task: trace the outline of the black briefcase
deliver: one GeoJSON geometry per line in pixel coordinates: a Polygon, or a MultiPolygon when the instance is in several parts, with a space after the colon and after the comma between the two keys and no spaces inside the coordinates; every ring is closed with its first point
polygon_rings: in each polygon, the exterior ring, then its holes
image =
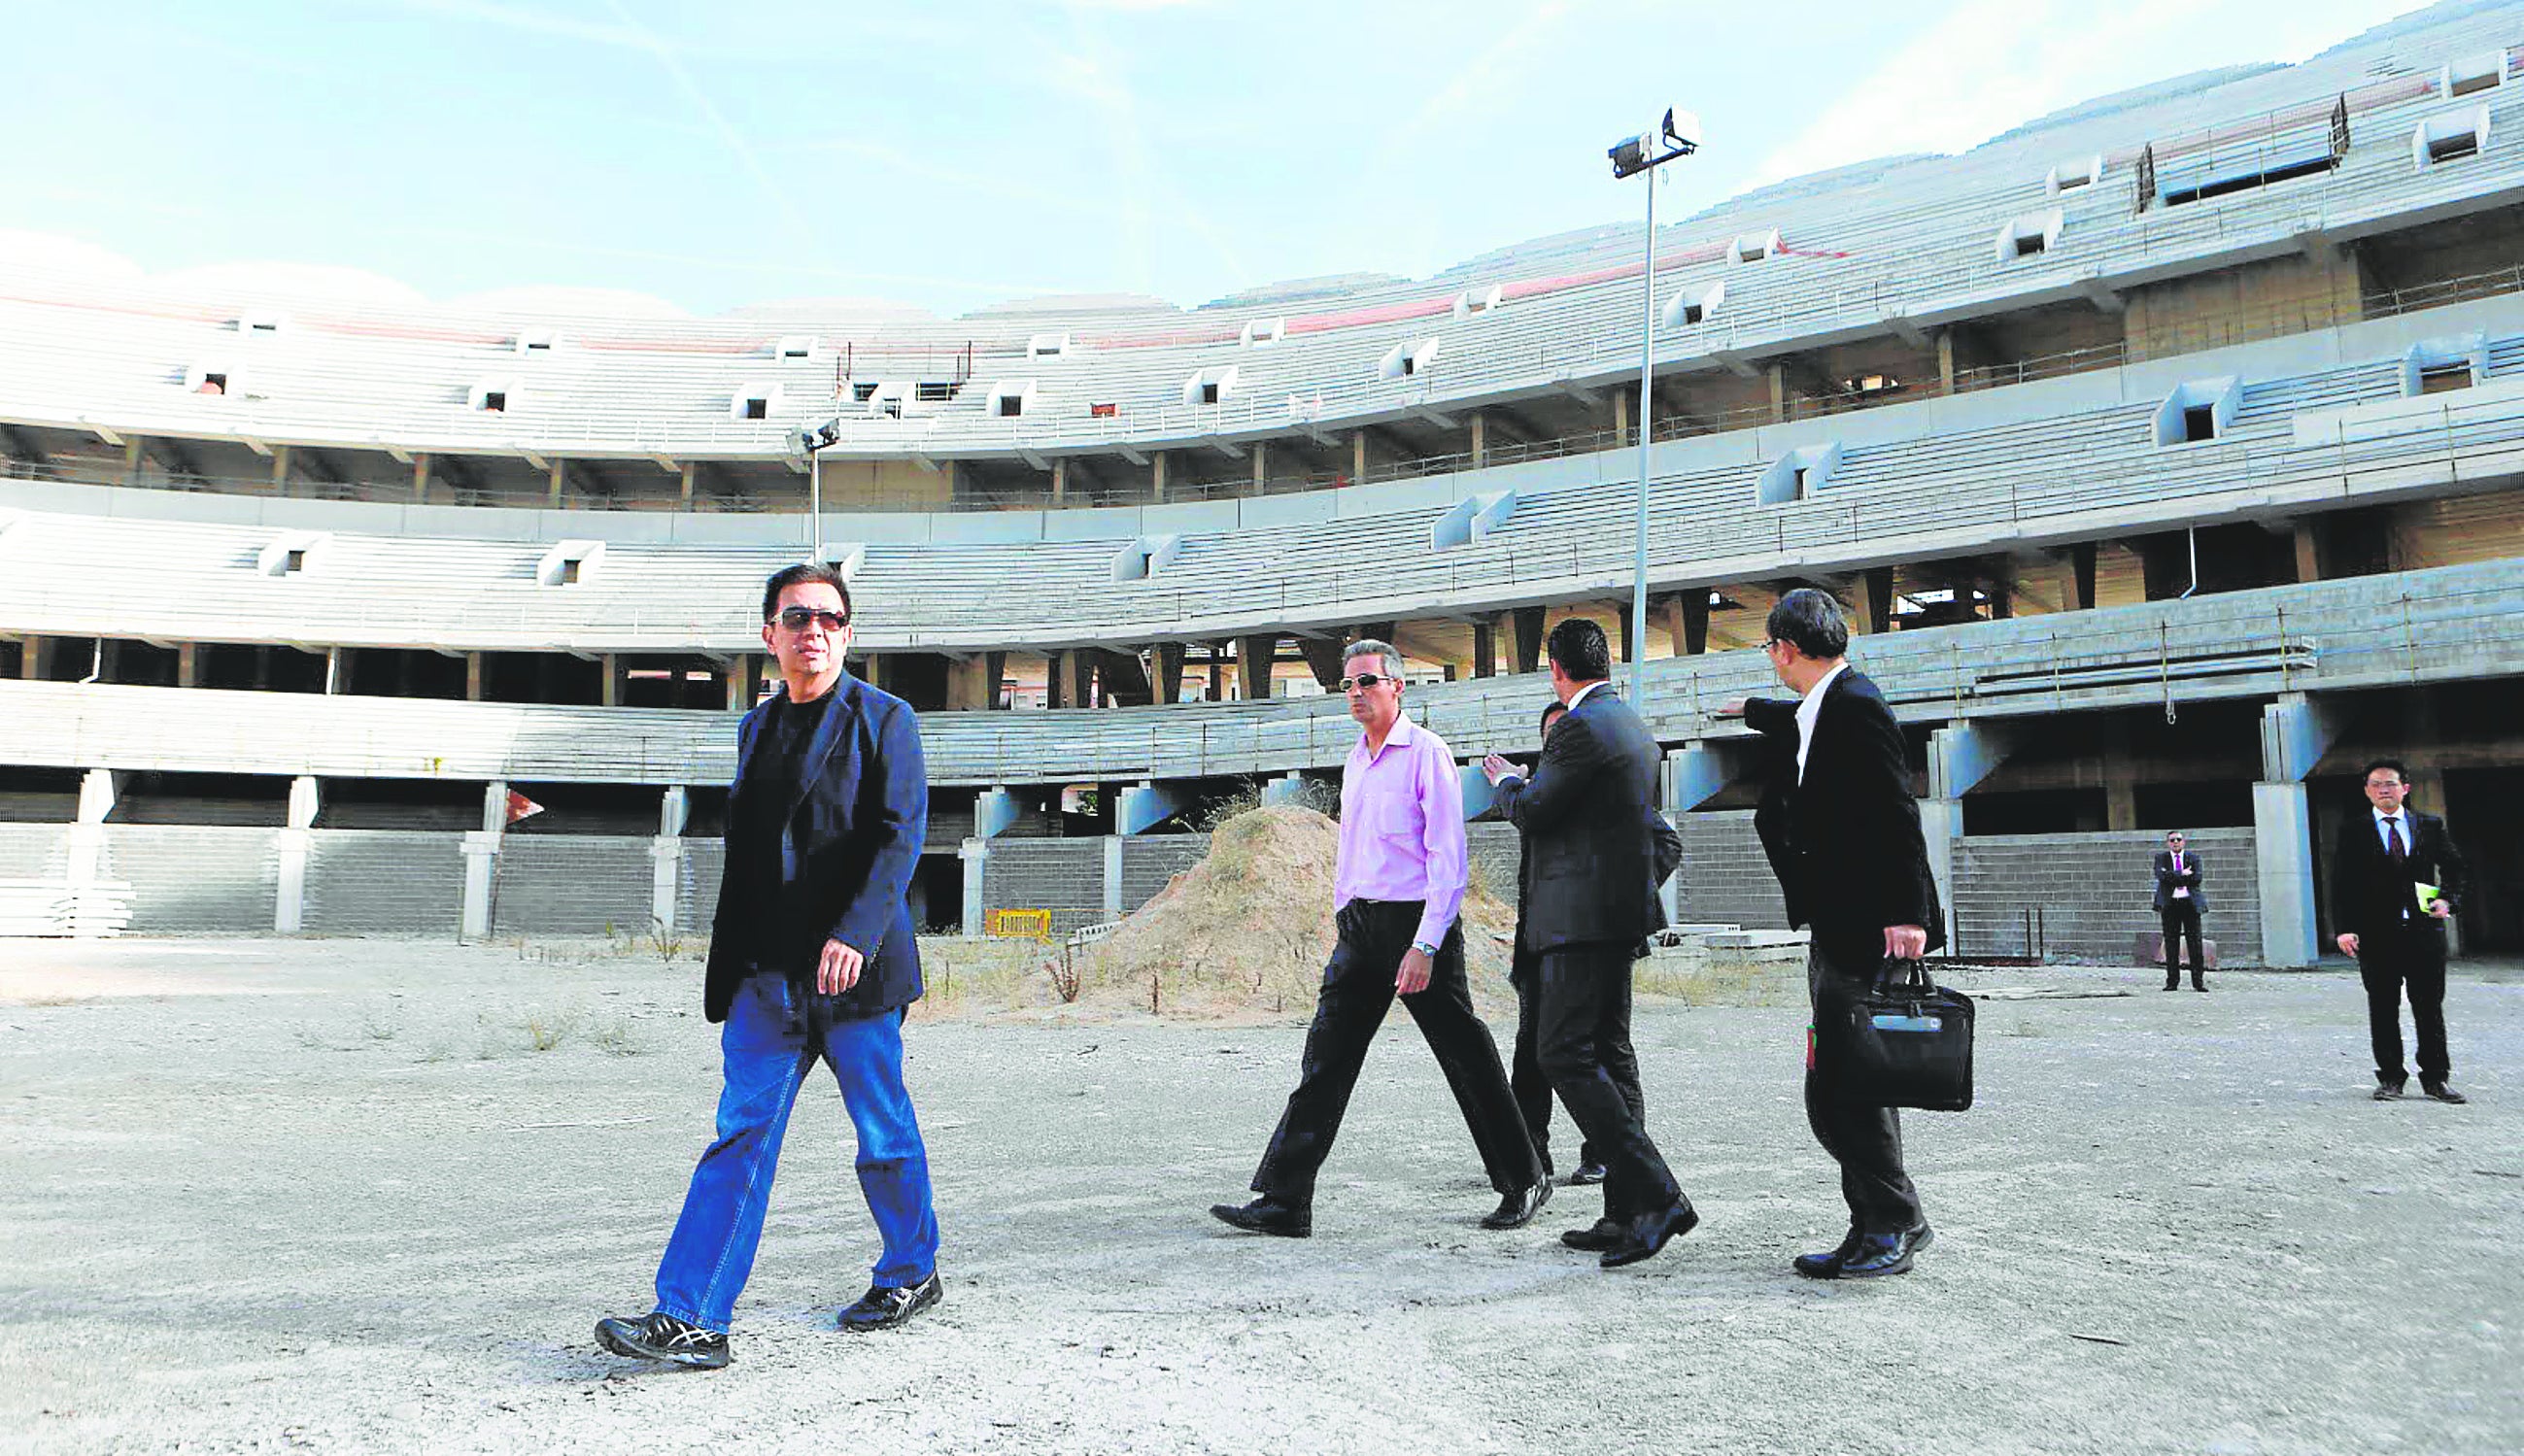
{"type": "Polygon", "coordinates": [[[1861,1104],[1932,1110],[1966,1110],[1972,1104],[1973,1002],[1962,993],[1934,985],[1919,960],[1886,961],[1873,981],[1834,1008],[1819,1014],[1812,1054],[1833,1095],[1861,1104]]]}

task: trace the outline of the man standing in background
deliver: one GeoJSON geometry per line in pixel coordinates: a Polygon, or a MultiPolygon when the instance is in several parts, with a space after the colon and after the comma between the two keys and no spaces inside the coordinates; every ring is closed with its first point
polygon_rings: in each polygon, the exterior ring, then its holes
{"type": "Polygon", "coordinates": [[[2198,855],[2187,850],[2187,836],[2179,830],[2166,834],[2164,849],[2155,854],[2153,904],[2161,921],[2166,992],[2180,989],[2183,937],[2188,937],[2193,988],[2205,994],[2205,957],[2202,923],[2206,898],[2201,888],[2202,873],[2198,855]]]}

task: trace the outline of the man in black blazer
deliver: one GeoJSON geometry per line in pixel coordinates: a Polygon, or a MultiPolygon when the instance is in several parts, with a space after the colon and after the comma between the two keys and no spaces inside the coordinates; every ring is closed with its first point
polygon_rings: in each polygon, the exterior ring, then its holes
{"type": "Polygon", "coordinates": [[[739,730],[738,773],[730,793],[724,871],[704,977],[704,1016],[722,1024],[723,1084],[712,1141],[701,1158],[656,1275],[654,1312],[638,1319],[607,1318],[597,1325],[598,1341],[615,1353],[709,1369],[726,1366],[732,1309],[753,1263],[789,1114],[805,1077],[820,1059],[832,1068],[856,1134],[857,1178],[884,1246],[869,1290],[837,1319],[845,1332],[897,1327],[939,1301],[938,1233],[925,1149],[902,1073],[902,1020],[923,988],[907,892],[925,840],[928,795],[917,719],[908,704],[849,675],[843,664],[852,636],[849,583],[835,567],[818,563],[788,567],[770,577],[763,596],[763,642],[780,666],[783,689],[746,715],[739,730]]]}
{"type": "MultiPolygon", "coordinates": [[[[1521,852],[1516,902],[1518,922],[1511,959],[1510,981],[1518,995],[1519,1017],[1511,1063],[1511,1088],[1546,1176],[1553,1172],[1548,1141],[1553,1090],[1541,1067],[1538,1050],[1540,999],[1536,955],[1526,944],[1526,920],[1531,898],[1533,857],[1529,850],[1521,852]]],[[[1626,1022],[1619,1037],[1608,1037],[1602,1049],[1604,1063],[1637,1121],[1644,1123],[1644,1106],[1635,1052],[1630,1043],[1626,1022]]],[[[1681,837],[1664,814],[1651,809],[1649,827],[1655,846],[1657,882],[1661,887],[1678,868],[1682,854],[1681,837]]],[[[1592,1145],[1581,1141],[1577,1163],[1567,1180],[1572,1187],[1602,1184],[1607,1170],[1592,1145]]],[[[1542,712],[1541,727],[1544,740],[1568,708],[1555,699],[1542,712]]],[[[1615,1230],[1600,1227],[1595,1237],[1606,1242],[1615,1230]]],[[[1645,956],[1649,947],[1642,942],[1635,954],[1645,956]]]]}
{"type": "Polygon", "coordinates": [[[2357,962],[2367,995],[2377,1081],[2375,1100],[2399,1099],[2408,1079],[2400,1025],[2400,1004],[2406,989],[2417,1043],[2417,1063],[2424,1093],[2451,1104],[2468,1100],[2449,1085],[2450,1061],[2443,1012],[2447,952],[2445,925],[2468,890],[2468,868],[2439,817],[2407,807],[2408,771],[2395,758],[2369,763],[2363,781],[2371,812],[2354,816],[2342,830],[2334,852],[2330,879],[2335,944],[2357,962]],[[2435,886],[2437,895],[2423,904],[2419,885],[2435,886]]]}
{"type": "Polygon", "coordinates": [[[2187,849],[2187,836],[2179,830],[2166,834],[2165,849],[2155,853],[2153,906],[2160,919],[2165,969],[2165,992],[2180,988],[2182,959],[2181,940],[2188,936],[2194,991],[2206,993],[2202,918],[2206,903],[2199,856],[2187,849]]]}
{"type": "MultiPolygon", "coordinates": [[[[1926,857],[1901,731],[1874,683],[1847,664],[1848,626],[1837,602],[1818,590],[1801,588],[1782,597],[1769,615],[1765,650],[1781,681],[1801,695],[1800,701],[1753,700],[1741,705],[1747,722],[1770,739],[1775,769],[1755,821],[1782,890],[1790,925],[1812,927],[1808,980],[1818,1025],[1866,988],[1887,959],[1914,959],[1943,946],[1942,912],[1926,857]]],[[[1903,1274],[1933,1238],[1904,1166],[1897,1111],[1852,1098],[1833,1085],[1832,1068],[1815,1066],[1810,1050],[1804,1096],[1817,1141],[1838,1161],[1852,1227],[1836,1250],[1797,1256],[1796,1272],[1819,1280],[1903,1274]]]]}
{"type": "Polygon", "coordinates": [[[1483,762],[1501,811],[1524,835],[1531,888],[1520,934],[1533,955],[1538,997],[1537,1052],[1541,1067],[1606,1168],[1606,1217],[1616,1225],[1607,1242],[1595,1230],[1570,1231],[1563,1241],[1599,1252],[1602,1268],[1619,1267],[1650,1257],[1699,1220],[1606,1063],[1628,1043],[1631,964],[1640,942],[1665,924],[1651,828],[1662,751],[1636,712],[1610,689],[1609,646],[1599,624],[1573,616],[1555,626],[1546,641],[1554,692],[1570,710],[1550,733],[1530,780],[1494,754],[1483,762]]]}

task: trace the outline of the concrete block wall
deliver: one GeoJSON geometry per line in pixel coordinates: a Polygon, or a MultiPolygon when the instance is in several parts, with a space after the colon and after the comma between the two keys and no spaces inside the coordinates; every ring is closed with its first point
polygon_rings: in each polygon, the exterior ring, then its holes
{"type": "MultiPolygon", "coordinates": [[[[2043,951],[2049,956],[2129,965],[2134,936],[2160,928],[2151,904],[2153,854],[2162,847],[2162,832],[2147,831],[1966,837],[1956,846],[1956,888],[1950,920],[1961,954],[2031,954],[2024,916],[2039,906],[2043,951]]],[[[2189,829],[2191,850],[2202,860],[2207,903],[2203,934],[2217,942],[2221,965],[2257,965],[2261,959],[2257,850],[2254,831],[2248,828],[2189,829]]]]}
{"type": "Polygon", "coordinates": [[[1161,892],[1171,878],[1199,862],[1208,853],[1208,835],[1143,835],[1123,839],[1122,913],[1129,914],[1161,892]]]}
{"type": "Polygon", "coordinates": [[[1515,904],[1522,852],[1522,837],[1513,826],[1502,821],[1481,821],[1467,825],[1468,848],[1472,882],[1486,889],[1496,898],[1511,905],[1515,904]]]}
{"type": "Polygon", "coordinates": [[[1675,819],[1684,844],[1683,863],[1678,875],[1678,908],[1685,923],[1727,923],[1755,929],[1786,928],[1784,901],[1754,828],[1752,811],[1714,811],[1682,814],[1675,819]]]}
{"type": "Polygon", "coordinates": [[[1056,935],[1104,920],[1104,840],[1100,838],[993,840],[985,865],[982,900],[985,911],[1013,908],[1051,910],[1051,931],[1056,935]]]}

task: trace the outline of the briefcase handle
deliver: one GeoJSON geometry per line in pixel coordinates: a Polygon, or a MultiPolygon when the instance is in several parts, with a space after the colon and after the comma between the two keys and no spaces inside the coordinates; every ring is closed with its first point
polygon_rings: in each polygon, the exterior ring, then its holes
{"type": "Polygon", "coordinates": [[[1921,959],[1917,957],[1885,957],[1878,965],[1874,981],[1876,990],[1886,991],[1916,988],[1924,992],[1933,992],[1936,988],[1921,959]]]}

